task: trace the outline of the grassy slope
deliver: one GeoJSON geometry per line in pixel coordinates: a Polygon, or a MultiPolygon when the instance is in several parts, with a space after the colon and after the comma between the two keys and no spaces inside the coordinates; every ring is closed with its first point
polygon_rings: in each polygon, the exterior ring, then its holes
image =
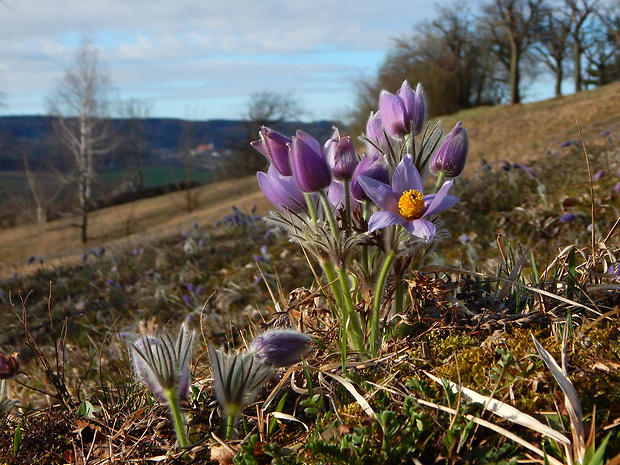
{"type": "MultiPolygon", "coordinates": [[[[120,242],[130,243],[137,237],[161,237],[191,226],[194,222],[213,223],[230,212],[233,204],[247,212],[256,204],[260,213],[269,209],[269,203],[259,191],[255,177],[213,184],[197,189],[193,192],[199,202],[194,212],[186,213],[186,193],[176,193],[97,211],[90,215],[90,242],[84,245],[79,242],[79,230],[71,225],[76,220],[69,218],[50,222],[44,232],[32,224],[0,232],[0,277],[10,273],[29,271],[25,261],[31,256],[43,257],[48,264],[55,264],[61,261],[78,260],[84,252],[99,245],[120,242]]],[[[604,87],[556,99],[514,106],[502,106],[471,109],[442,119],[444,128],[449,129],[458,121],[463,121],[470,134],[470,159],[466,173],[476,169],[480,158],[485,157],[492,165],[504,159],[520,162],[543,156],[549,149],[556,150],[562,142],[579,138],[575,123],[579,123],[589,147],[597,143],[601,131],[620,129],[620,83],[615,83],[604,87]]]]}

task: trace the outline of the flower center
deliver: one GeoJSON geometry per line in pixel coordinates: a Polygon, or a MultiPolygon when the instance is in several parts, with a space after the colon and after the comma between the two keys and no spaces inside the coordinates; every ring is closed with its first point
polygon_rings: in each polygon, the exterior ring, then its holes
{"type": "Polygon", "coordinates": [[[407,220],[410,221],[421,217],[424,209],[424,197],[422,193],[416,190],[412,189],[404,192],[398,202],[398,209],[401,216],[407,220]]]}

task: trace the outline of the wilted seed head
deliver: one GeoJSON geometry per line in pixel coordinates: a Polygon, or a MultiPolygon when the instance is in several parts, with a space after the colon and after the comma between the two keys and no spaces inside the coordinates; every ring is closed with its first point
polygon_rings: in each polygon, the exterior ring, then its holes
{"type": "Polygon", "coordinates": [[[255,338],[250,347],[257,355],[258,357],[266,363],[276,367],[282,367],[292,365],[300,361],[311,353],[314,347],[314,341],[310,336],[291,329],[275,329],[266,332],[255,338]]]}
{"type": "Polygon", "coordinates": [[[6,355],[4,352],[0,351],[0,380],[9,379],[15,376],[20,373],[19,368],[19,364],[17,360],[18,354],[19,353],[15,352],[10,355],[6,355]]]}
{"type": "Polygon", "coordinates": [[[151,389],[154,395],[163,401],[171,394],[183,397],[188,394],[190,377],[189,365],[195,334],[186,325],[182,323],[177,339],[173,340],[169,333],[164,333],[160,337],[148,336],[141,337],[132,344],[132,360],[137,377],[151,389]]]}
{"type": "Polygon", "coordinates": [[[272,368],[252,353],[236,353],[231,355],[209,346],[209,354],[212,366],[214,381],[214,388],[217,400],[221,405],[226,417],[236,417],[242,412],[243,408],[251,403],[255,398],[260,388],[272,371],[272,368]]]}

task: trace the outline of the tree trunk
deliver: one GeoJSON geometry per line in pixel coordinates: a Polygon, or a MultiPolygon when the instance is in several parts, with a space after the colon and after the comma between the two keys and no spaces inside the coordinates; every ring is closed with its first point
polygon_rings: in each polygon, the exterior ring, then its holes
{"type": "Polygon", "coordinates": [[[520,65],[520,51],[517,43],[511,40],[510,48],[511,46],[510,67],[510,84],[511,104],[519,104],[521,99],[520,94],[520,65]]]}
{"type": "Polygon", "coordinates": [[[556,70],[555,77],[555,97],[559,97],[562,96],[562,91],[561,87],[563,78],[563,71],[561,63],[558,63],[558,66],[556,70]]]}
{"type": "Polygon", "coordinates": [[[87,233],[88,219],[88,200],[86,196],[87,182],[88,177],[85,172],[80,173],[79,190],[79,196],[81,219],[80,225],[81,233],[81,242],[86,243],[88,239],[87,233]]]}
{"type": "Polygon", "coordinates": [[[573,47],[574,73],[574,78],[575,92],[578,92],[582,90],[582,84],[581,61],[581,56],[582,54],[580,42],[576,42],[573,47]]]}

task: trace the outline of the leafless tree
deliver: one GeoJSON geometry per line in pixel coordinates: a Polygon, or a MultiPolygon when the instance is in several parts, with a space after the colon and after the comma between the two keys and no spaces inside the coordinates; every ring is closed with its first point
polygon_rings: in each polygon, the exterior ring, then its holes
{"type": "Polygon", "coordinates": [[[145,185],[144,177],[145,159],[147,155],[147,128],[146,121],[149,117],[153,106],[148,102],[134,98],[128,100],[121,102],[119,108],[119,114],[123,122],[122,152],[125,164],[129,173],[129,179],[136,184],[137,190],[142,190],[145,185]]]}
{"type": "Polygon", "coordinates": [[[481,18],[483,25],[488,29],[495,44],[499,59],[507,69],[510,91],[510,102],[516,104],[521,102],[521,88],[522,62],[526,53],[539,37],[542,16],[546,9],[545,0],[492,0],[483,5],[483,14],[481,18]]]}
{"type": "Polygon", "coordinates": [[[590,35],[588,29],[588,19],[592,17],[594,13],[596,13],[599,0],[564,0],[564,2],[571,20],[570,39],[574,71],[574,87],[575,93],[583,90],[582,58],[585,50],[588,45],[588,40],[590,35]]]}
{"type": "Polygon", "coordinates": [[[75,163],[74,172],[78,185],[78,200],[79,204],[81,237],[82,242],[88,241],[88,213],[91,206],[93,180],[95,173],[94,157],[109,152],[109,138],[108,121],[110,78],[100,61],[98,51],[90,42],[84,41],[77,50],[73,66],[68,68],[48,101],[50,114],[55,117],[54,129],[57,136],[67,151],[73,156],[75,163]]]}
{"type": "Polygon", "coordinates": [[[563,81],[566,69],[566,63],[569,53],[569,36],[571,28],[571,19],[560,11],[556,10],[548,10],[543,17],[541,31],[538,42],[534,45],[534,49],[538,57],[547,68],[553,73],[555,80],[555,96],[558,97],[562,95],[562,90],[561,86],[563,81]]]}

